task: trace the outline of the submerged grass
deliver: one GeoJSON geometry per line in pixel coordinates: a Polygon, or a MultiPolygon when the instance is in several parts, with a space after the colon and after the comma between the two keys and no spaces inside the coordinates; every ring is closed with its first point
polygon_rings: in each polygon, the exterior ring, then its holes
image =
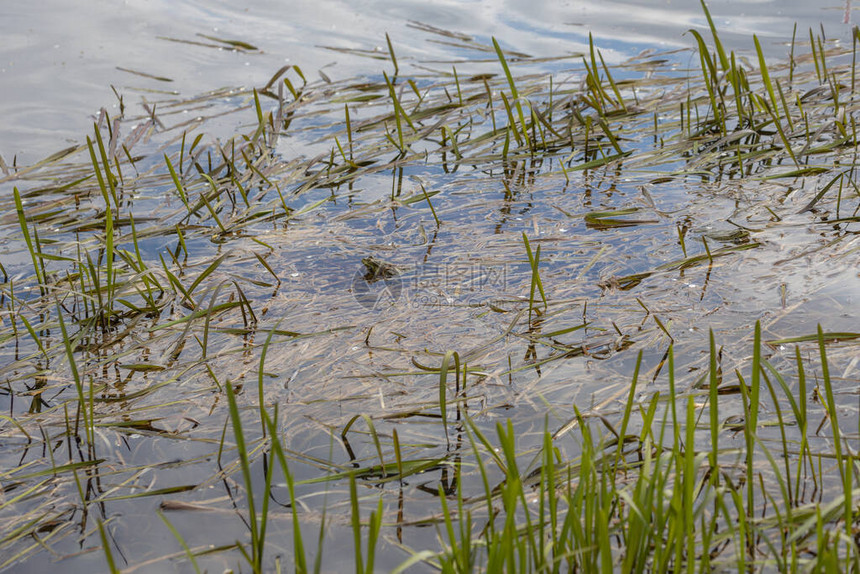
{"type": "MultiPolygon", "coordinates": [[[[700,68],[677,72],[658,56],[609,67],[593,39],[572,80],[514,72],[540,62],[455,33],[421,27],[444,42],[488,56],[470,65],[418,66],[410,77],[386,35],[393,76],[309,83],[298,67],[283,67],[264,88],[158,102],[139,117],[100,117],[88,142],[28,167],[4,166],[1,232],[17,242],[2,266],[0,339],[3,343],[0,494],[2,570],[62,557],[71,565],[99,547],[109,571],[166,568],[317,571],[342,567],[373,570],[654,572],[699,570],[860,571],[860,474],[855,331],[831,324],[796,334],[788,294],[798,283],[791,260],[825,255],[827,277],[856,279],[857,229],[855,56],[810,33],[810,55],[791,52],[790,66],[767,64],[757,38],[757,70],[723,46],[703,2],[715,52],[696,30],[700,68]],[[731,289],[746,276],[781,287],[780,308],[744,312],[727,327],[718,310],[732,308],[731,289]],[[144,552],[134,546],[137,521],[161,529],[178,547],[144,552]],[[446,267],[446,284],[433,283],[432,262],[471,263],[471,268],[446,267]],[[800,250],[780,251],[785,236],[812,228],[800,250]],[[221,122],[228,124],[231,138],[203,137],[221,122]],[[704,339],[694,333],[712,319],[718,326],[704,339]],[[508,275],[503,285],[492,283],[500,264],[508,275]],[[187,123],[181,113],[209,114],[187,123]]],[[[795,298],[826,302],[828,283],[804,278],[810,289],[795,298]]],[[[246,51],[252,44],[208,38],[246,51]]]]}

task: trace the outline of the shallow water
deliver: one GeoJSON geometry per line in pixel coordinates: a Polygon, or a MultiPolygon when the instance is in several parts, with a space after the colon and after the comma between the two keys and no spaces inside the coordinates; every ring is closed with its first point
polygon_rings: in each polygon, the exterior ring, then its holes
{"type": "MultiPolygon", "coordinates": [[[[275,337],[262,376],[265,401],[280,405],[280,428],[296,480],[313,480],[344,469],[372,470],[377,456],[361,419],[343,442],[339,433],[355,415],[373,414],[387,446],[396,427],[408,458],[470,459],[471,451],[461,425],[445,441],[436,413],[439,375],[419,366],[436,366],[445,350],[458,350],[472,369],[468,391],[448,416],[470,415],[485,433],[510,416],[527,466],[545,428],[560,429],[578,408],[602,406],[611,418],[629,387],[637,348],[643,355],[640,396],[666,390],[664,362],[669,340],[656,316],[674,339],[679,381],[688,386],[707,368],[708,328],[714,329],[726,372],[748,365],[753,324],[761,318],[767,340],[813,333],[824,318],[826,331],[852,331],[858,322],[857,222],[829,225],[817,214],[797,214],[821,185],[812,177],[787,184],[719,175],[657,178],[654,173],[685,168],[685,160],[673,157],[663,166],[632,162],[562,176],[556,167],[528,161],[449,164],[416,156],[407,165],[365,173],[346,184],[295,192],[291,173],[276,173],[291,209],[314,208],[294,220],[244,223],[236,236],[222,237],[203,211],[187,227],[187,261],[176,255],[186,285],[221,253],[226,262],[194,295],[203,306],[217,280],[242,289],[259,318],[258,330],[237,334],[228,329],[243,326],[238,311],[213,318],[211,333],[162,325],[168,319],[188,316],[179,300],[160,316],[140,319],[128,340],[80,351],[91,381],[107,384],[97,436],[98,471],[87,485],[87,502],[108,522],[113,546],[125,565],[144,571],[189,570],[184,559],[160,560],[179,547],[154,511],[160,506],[193,548],[247,539],[242,489],[232,450],[221,459],[218,447],[227,419],[222,382],[242,386],[240,400],[250,435],[259,438],[259,421],[254,420],[263,325],[297,333],[275,337]],[[522,233],[541,249],[540,271],[551,305],[546,317],[527,319],[530,273],[522,233]],[[686,229],[689,253],[701,255],[704,237],[713,251],[758,243],[757,248],[680,267],[679,225],[686,229]],[[600,225],[586,219],[594,211],[630,210],[631,226],[600,225]],[[398,267],[400,273],[383,281],[368,275],[369,255],[398,267]],[[424,181],[443,223],[437,228],[425,202],[407,202],[424,181]],[[753,231],[733,240],[729,220],[753,231]],[[280,284],[252,258],[264,255],[280,284]],[[587,329],[543,336],[587,322],[587,329]],[[164,367],[164,371],[134,370],[142,364],[164,367]],[[157,488],[194,487],[163,495],[157,488]]],[[[111,16],[109,6],[81,7],[82,24],[66,42],[99,41],[60,51],[85,54],[69,73],[80,90],[39,90],[12,98],[31,119],[0,131],[32,160],[90,132],[88,112],[116,101],[104,86],[114,83],[128,106],[163,98],[144,89],[174,89],[187,96],[223,86],[263,85],[282,63],[299,63],[311,79],[318,68],[334,80],[390,69],[381,29],[388,29],[403,70],[415,64],[499,72],[495,54],[439,43],[446,38],[406,27],[409,19],[489,40],[494,35],[509,49],[547,57],[586,50],[588,30],[612,62],[641,52],[692,46],[682,30],[705,25],[697,3],[646,8],[646,2],[577,4],[575,8],[489,3],[389,4],[300,3],[286,20],[275,3],[247,8],[200,2],[139,4],[111,16]],[[159,35],[208,43],[199,32],[259,45],[264,53],[239,52],[158,40],[159,35]],[[67,121],[46,120],[44,134],[26,128],[47,106],[67,121]],[[380,47],[380,61],[317,46],[359,49],[380,47]],[[172,78],[166,82],[118,72],[117,66],[172,78]],[[629,25],[612,24],[620,13],[633,16],[629,25]]],[[[781,15],[772,3],[723,3],[714,14],[732,49],[750,49],[752,31],[768,39],[765,45],[783,55],[795,20],[801,30],[825,19],[838,36],[847,34],[840,9],[785,2],[792,13],[781,15]]],[[[64,522],[51,546],[69,570],[87,571],[105,564],[92,521],[80,516],[79,495],[65,472],[49,492],[5,509],[11,529],[25,517],[74,517],[82,526],[64,522]]],[[[180,253],[172,226],[188,223],[161,163],[161,151],[178,155],[175,135],[166,132],[143,149],[159,151],[136,168],[159,172],[128,191],[123,209],[156,218],[156,233],[140,242],[151,268],[166,251],[180,253]]],[[[62,357],[30,388],[41,361],[34,343],[22,335],[2,349],[3,361],[14,364],[14,393],[1,393],[2,413],[17,416],[59,405],[73,393],[62,357]]],[[[315,538],[324,497],[329,503],[324,568],[338,570],[351,561],[345,479],[298,485],[307,541],[315,538]]],[[[370,504],[382,492],[390,515],[402,504],[400,523],[421,520],[438,511],[433,492],[450,487],[453,464],[412,476],[400,484],[361,482],[361,497],[370,504]]],[[[323,114],[301,116],[274,146],[280,161],[329,151],[342,118],[339,103],[323,114]]],[[[95,191],[79,204],[62,203],[50,239],[98,250],[99,236],[74,226],[75,219],[98,219],[101,197],[95,191]]],[[[857,365],[849,344],[831,347],[849,430],[855,428],[857,365]]],[[[268,556],[289,555],[290,519],[284,485],[278,483],[268,556]]],[[[42,446],[29,447],[7,426],[11,436],[0,452],[4,465],[20,474],[22,465],[48,466],[42,446]]],[[[224,137],[253,131],[253,107],[208,121],[199,130],[224,137]]],[[[30,263],[18,240],[3,245],[3,266],[16,281],[25,279],[30,263]]],[[[28,555],[10,568],[42,572],[51,556],[25,540],[9,547],[28,555]]],[[[234,549],[198,558],[211,571],[241,565],[234,549]]],[[[378,567],[389,570],[405,559],[389,531],[378,567]]],[[[57,458],[78,456],[65,444],[63,423],[49,413],[57,458]]],[[[421,550],[430,542],[426,527],[404,527],[404,544],[421,550]]],[[[629,135],[623,146],[643,153],[659,145],[643,133],[629,135]]],[[[217,111],[247,106],[249,97],[229,93],[215,98],[217,111]]],[[[778,344],[767,355],[778,368],[791,366],[792,349],[778,344]]],[[[528,67],[570,76],[570,62],[553,60],[528,67]]],[[[383,113],[383,105],[355,105],[353,121],[383,113]]],[[[568,459],[578,455],[580,444],[563,436],[558,445],[568,459]]],[[[258,491],[263,487],[263,457],[256,453],[253,477],[258,491]]],[[[14,216],[3,220],[4,239],[19,233],[14,216]]],[[[720,404],[726,417],[739,413],[738,399],[720,404]]],[[[41,204],[37,195],[24,198],[29,214],[41,204]]],[[[187,164],[188,189],[202,190],[187,164]]],[[[482,491],[475,479],[466,486],[466,496],[482,491]]],[[[474,113],[477,134],[490,120],[474,113]]],[[[275,199],[271,187],[259,186],[263,199],[275,199]]],[[[22,191],[41,183],[21,180],[22,191]]],[[[123,248],[131,250],[126,224],[123,248]]],[[[37,295],[15,292],[23,302],[37,295]]]]}
{"type": "MultiPolygon", "coordinates": [[[[464,2],[300,0],[285,4],[274,0],[243,3],[199,0],[127,2],[42,0],[28,3],[7,3],[0,11],[0,115],[0,154],[10,165],[16,155],[20,164],[32,163],[72,142],[80,142],[101,107],[115,111],[119,104],[112,85],[132,110],[143,100],[157,100],[159,90],[190,96],[225,86],[261,86],[283,64],[297,64],[314,78],[320,69],[333,80],[378,72],[378,60],[330,50],[325,47],[378,51],[385,57],[385,32],[389,33],[404,68],[414,59],[456,61],[475,57],[474,52],[440,44],[437,39],[407,27],[411,20],[485,40],[494,35],[506,47],[538,58],[585,52],[591,32],[609,62],[617,62],[645,50],[666,51],[695,45],[687,30],[708,28],[697,0],[659,0],[549,2],[485,0],[464,2]],[[239,52],[221,48],[200,34],[249,43],[260,50],[239,52]],[[171,80],[160,81],[124,72],[119,67],[171,80]],[[204,43],[211,47],[172,42],[164,38],[204,43]]],[[[846,24],[844,0],[733,0],[714,2],[711,11],[727,45],[740,52],[752,50],[752,34],[760,35],[767,53],[784,57],[796,22],[800,38],[822,25],[828,37],[848,39],[853,20],[846,24]]]]}

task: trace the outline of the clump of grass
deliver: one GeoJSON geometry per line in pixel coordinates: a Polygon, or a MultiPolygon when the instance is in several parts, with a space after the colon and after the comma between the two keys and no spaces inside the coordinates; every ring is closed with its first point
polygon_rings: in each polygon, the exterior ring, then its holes
{"type": "MultiPolygon", "coordinates": [[[[597,432],[593,419],[577,410],[574,421],[581,455],[566,461],[556,444],[559,437],[545,430],[538,467],[526,476],[519,468],[515,433],[511,423],[497,423],[497,448],[472,421],[468,424],[480,480],[484,485],[484,496],[464,501],[462,476],[452,510],[446,493],[439,491],[445,549],[430,562],[444,570],[456,572],[479,570],[549,571],[568,570],[637,572],[642,571],[737,569],[773,564],[779,569],[824,568],[827,563],[850,571],[860,558],[848,534],[836,521],[826,525],[818,502],[807,502],[789,497],[790,470],[776,462],[790,455],[791,447],[783,440],[784,455],[775,456],[760,436],[764,426],[757,417],[760,382],[765,372],[759,353],[761,341],[756,336],[750,389],[738,374],[748,412],[744,425],[746,466],[736,466],[732,449],[719,445],[729,431],[718,415],[717,401],[721,394],[712,336],[710,380],[706,394],[711,415],[704,427],[700,424],[696,394],[676,395],[670,383],[670,396],[654,395],[635,410],[636,379],[634,375],[619,431],[603,422],[612,433],[607,437],[597,432]],[[838,551],[817,554],[821,540],[843,539],[838,551]],[[486,457],[503,472],[494,488],[484,461],[486,457]],[[753,451],[762,450],[769,462],[763,467],[754,461],[753,451]],[[699,434],[711,435],[708,450],[697,448],[699,434]],[[780,498],[780,505],[773,506],[774,495],[780,498]],[[480,513],[486,503],[490,514],[480,513]]],[[[842,481],[827,512],[844,509],[844,520],[852,520],[857,493],[853,486],[858,468],[853,468],[849,481],[842,481]]],[[[785,387],[785,397],[771,396],[778,413],[781,400],[794,402],[793,391],[785,387]]],[[[675,376],[671,348],[667,375],[671,383],[675,376]]],[[[844,470],[845,457],[838,454],[836,463],[844,470]]],[[[833,438],[839,437],[838,424],[833,420],[833,438]]],[[[823,365],[826,361],[820,336],[823,365]]]]}

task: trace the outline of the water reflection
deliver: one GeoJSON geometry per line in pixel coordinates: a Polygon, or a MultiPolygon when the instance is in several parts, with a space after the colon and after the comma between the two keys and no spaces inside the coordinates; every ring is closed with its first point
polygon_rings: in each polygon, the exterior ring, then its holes
{"type": "MultiPolygon", "coordinates": [[[[389,32],[401,63],[408,66],[417,60],[461,61],[481,54],[456,37],[448,41],[408,28],[410,20],[472,36],[486,44],[493,35],[508,48],[540,58],[585,52],[591,32],[608,62],[617,62],[644,50],[665,50],[692,46],[692,39],[683,36],[686,29],[707,27],[698,2],[652,2],[647,0],[555,2],[483,0],[468,2],[400,2],[385,0],[353,3],[342,0],[291,1],[288,16],[281,2],[267,0],[241,7],[232,2],[189,0],[101,4],[48,0],[7,7],[0,22],[4,41],[0,49],[0,84],[3,88],[0,112],[5,119],[0,129],[0,152],[9,164],[16,155],[19,164],[35,161],[90,131],[92,115],[100,108],[118,109],[120,103],[111,86],[135,112],[142,100],[157,100],[165,90],[189,96],[225,86],[262,86],[283,64],[298,64],[312,77],[321,69],[328,77],[342,78],[360,74],[377,74],[381,63],[367,54],[386,59],[384,32],[389,32]],[[199,34],[252,44],[260,50],[232,50],[199,34]],[[168,82],[124,72],[122,68],[172,80],[168,82]],[[326,49],[365,50],[364,55],[326,49]]],[[[829,37],[849,38],[851,25],[843,23],[843,3],[832,0],[829,6],[798,0],[772,2],[739,0],[715,3],[711,9],[726,44],[739,51],[751,51],[753,32],[763,37],[766,51],[782,57],[796,21],[800,32],[823,23],[829,37]]]]}
{"type": "MultiPolygon", "coordinates": [[[[157,525],[151,499],[129,502],[138,490],[161,496],[168,487],[184,494],[185,506],[161,500],[158,508],[180,510],[175,520],[201,544],[244,538],[249,527],[232,451],[221,463],[225,427],[223,383],[230,380],[241,395],[244,416],[255,416],[258,406],[279,404],[278,427],[293,461],[306,521],[317,520],[326,496],[339,516],[349,498],[346,471],[354,470],[362,491],[397,496],[398,540],[420,536],[409,520],[436,512],[423,502],[461,487],[460,463],[475,460],[466,415],[485,433],[494,432],[496,422],[510,417],[521,450],[539,449],[544,428],[564,441],[574,404],[599,421],[601,406],[612,406],[629,390],[635,344],[643,355],[642,394],[664,389],[670,342],[678,348],[678,382],[696,388],[704,379],[708,326],[727,347],[718,351],[718,368],[730,374],[748,351],[752,323],[763,316],[768,332],[793,331],[836,308],[846,323],[858,317],[842,284],[856,282],[852,221],[821,221],[821,213],[797,215],[811,193],[749,178],[741,183],[705,157],[689,177],[642,172],[640,142],[626,140],[631,158],[561,174],[558,157],[500,157],[470,166],[449,156],[439,164],[384,167],[343,184],[336,172],[316,190],[289,196],[272,222],[241,221],[248,235],[219,233],[211,223],[186,232],[221,267],[204,293],[204,265],[166,225],[158,233],[170,236],[171,269],[193,285],[165,307],[165,316],[190,319],[194,299],[215,303],[217,295],[262,304],[258,326],[250,305],[207,321],[199,337],[188,337],[190,327],[140,329],[123,342],[111,324],[81,343],[80,358],[99,385],[93,392],[104,409],[88,451],[56,438],[51,451],[24,448],[25,459],[64,454],[82,464],[81,511],[113,521],[111,545],[133,564],[153,555],[153,532],[138,537],[136,516],[157,525]],[[194,527],[191,511],[198,511],[210,485],[219,497],[208,507],[236,515],[216,532],[194,527]],[[449,387],[440,387],[439,360],[449,349],[460,349],[463,373],[449,373],[449,387]],[[263,335],[254,331],[279,320],[285,321],[265,361],[255,357],[263,335]],[[413,179],[425,173],[444,222],[430,215],[431,199],[416,192],[413,179]],[[319,199],[318,210],[294,221],[279,218],[319,199]],[[551,304],[537,300],[534,268],[539,267],[551,304]],[[161,420],[127,417],[135,408],[166,416],[161,420]],[[404,281],[402,296],[391,296],[395,278],[404,281]],[[406,459],[391,454],[393,445],[406,445],[406,459]],[[156,375],[164,362],[177,379],[156,375]],[[157,380],[172,386],[150,396],[157,380]],[[405,460],[416,473],[408,476],[398,467],[405,460]]],[[[41,378],[23,390],[38,400],[12,409],[46,412],[53,406],[41,378]]],[[[265,450],[254,450],[254,491],[262,488],[273,459],[265,450]]],[[[582,162],[599,161],[604,151],[587,141],[573,146],[582,162]]],[[[229,186],[221,205],[223,217],[238,215],[235,188],[229,186]]],[[[118,203],[130,211],[142,209],[140,200],[122,192],[118,203]]],[[[259,182],[242,188],[256,201],[267,189],[259,182]]],[[[272,500],[287,512],[282,485],[272,500]]],[[[179,155],[178,172],[192,174],[191,165],[179,155]]],[[[310,118],[327,137],[333,134],[321,119],[310,118]]],[[[256,449],[262,446],[258,430],[248,425],[256,449]]],[[[92,520],[82,520],[81,530],[93,533],[92,520]]],[[[339,104],[330,115],[335,125],[341,117],[339,104]]],[[[562,444],[568,459],[578,447],[562,444]]],[[[58,554],[72,553],[69,539],[58,554]]],[[[82,237],[94,227],[73,228],[82,237]]],[[[290,180],[284,187],[307,189],[290,180]]],[[[480,494],[478,481],[466,485],[480,494]]],[[[274,531],[272,541],[288,538],[274,531]]]]}

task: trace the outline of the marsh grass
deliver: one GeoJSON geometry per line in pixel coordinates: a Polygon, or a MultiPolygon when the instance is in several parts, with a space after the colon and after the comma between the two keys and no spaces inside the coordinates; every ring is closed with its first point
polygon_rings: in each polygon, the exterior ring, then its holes
{"type": "MultiPolygon", "coordinates": [[[[857,40],[846,51],[810,31],[807,54],[792,42],[788,65],[768,63],[756,37],[757,69],[725,48],[703,2],[711,39],[693,30],[699,67],[677,71],[657,55],[610,67],[591,37],[587,54],[546,62],[448,31],[414,25],[436,39],[481,55],[467,64],[406,62],[386,34],[392,76],[310,82],[299,67],[285,66],[262,89],[220,90],[194,98],[154,101],[140,117],[100,115],[87,141],[30,166],[3,165],[3,238],[14,241],[0,287],[3,345],[0,495],[2,570],[62,557],[67,565],[98,549],[110,571],[134,571],[139,567],[211,569],[318,571],[345,563],[360,572],[388,569],[641,572],[733,570],[860,571],[856,346],[860,333],[830,325],[798,332],[785,296],[794,270],[786,261],[825,254],[824,276],[855,278],[858,202],[854,76],[857,40]],[[411,254],[404,281],[423,272],[434,248],[456,258],[509,264],[511,281],[498,288],[470,277],[438,289],[441,303],[412,308],[399,300],[370,314],[357,306],[344,277],[356,272],[328,262],[346,251],[355,265],[371,250],[411,254]],[[705,338],[689,336],[726,304],[709,293],[746,276],[783,286],[782,307],[749,314],[705,338]],[[177,549],[132,550],[138,519],[177,541],[177,549]],[[802,227],[812,228],[807,247],[787,255],[773,246],[802,227]],[[698,301],[677,303],[692,278],[704,282],[698,301]],[[488,294],[481,300],[457,300],[471,280],[488,294]],[[499,210],[496,228],[481,228],[489,204],[499,210]],[[723,227],[705,232],[690,223],[697,218],[723,227]],[[540,65],[566,67],[548,80],[540,65]],[[335,248],[321,249],[326,232],[335,236],[335,248]]],[[[826,302],[826,284],[814,283],[800,298],[826,302]]],[[[255,51],[253,43],[207,37],[214,44],[255,51]]]]}

